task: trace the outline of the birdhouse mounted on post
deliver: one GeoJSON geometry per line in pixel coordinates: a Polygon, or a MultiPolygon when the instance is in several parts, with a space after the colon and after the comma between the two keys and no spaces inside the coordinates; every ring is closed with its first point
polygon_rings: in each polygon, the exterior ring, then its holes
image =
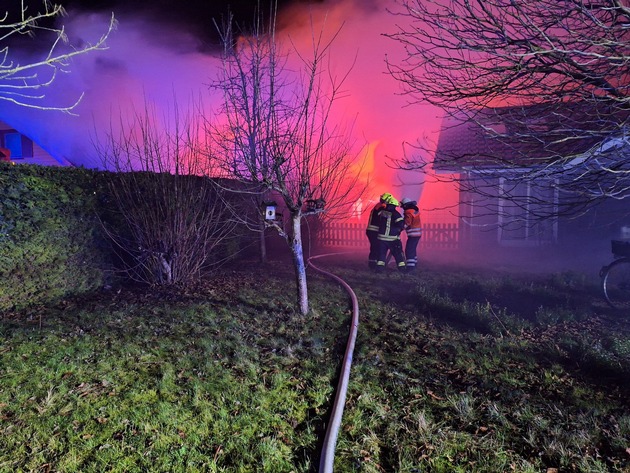
{"type": "Polygon", "coordinates": [[[263,204],[264,214],[265,220],[276,220],[277,216],[276,214],[277,204],[276,202],[264,202],[263,204]]]}

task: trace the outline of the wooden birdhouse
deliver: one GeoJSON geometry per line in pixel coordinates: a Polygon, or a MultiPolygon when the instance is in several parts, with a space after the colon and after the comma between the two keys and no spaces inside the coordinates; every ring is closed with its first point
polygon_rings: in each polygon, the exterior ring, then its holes
{"type": "Polygon", "coordinates": [[[264,202],[263,204],[264,216],[265,220],[276,220],[277,216],[276,214],[277,204],[276,202],[264,202]]]}

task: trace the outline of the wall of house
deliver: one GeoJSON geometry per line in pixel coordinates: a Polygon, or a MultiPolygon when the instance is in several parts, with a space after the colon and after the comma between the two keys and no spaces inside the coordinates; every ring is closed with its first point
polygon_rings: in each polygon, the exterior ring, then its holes
{"type": "Polygon", "coordinates": [[[568,251],[573,251],[577,254],[585,253],[598,254],[599,259],[611,257],[610,241],[614,239],[630,238],[630,202],[623,200],[608,199],[577,218],[564,218],[559,221],[559,245],[563,247],[568,251]]]}
{"type": "Polygon", "coordinates": [[[471,184],[470,190],[466,184],[461,188],[460,195],[459,209],[460,219],[459,225],[460,233],[460,246],[464,249],[469,249],[484,247],[496,247],[498,244],[498,216],[499,206],[498,197],[491,197],[480,194],[471,190],[479,186],[483,185],[484,190],[483,194],[487,193],[497,195],[498,179],[491,179],[486,182],[477,181],[471,184]]]}
{"type": "Polygon", "coordinates": [[[34,142],[33,145],[33,156],[29,158],[25,158],[21,161],[25,164],[36,164],[50,166],[68,166],[71,164],[68,162],[61,163],[54,158],[39,145],[34,142]]]}
{"type": "MultiPolygon", "coordinates": [[[[429,176],[423,186],[421,195],[418,202],[418,206],[421,212],[423,224],[457,225],[459,222],[459,194],[456,183],[458,175],[440,174],[442,175],[429,176]]],[[[414,200],[416,195],[411,195],[414,200]]]]}
{"type": "Polygon", "coordinates": [[[516,176],[504,177],[499,173],[483,176],[471,173],[460,185],[461,240],[471,247],[490,245],[496,247],[527,247],[531,248],[551,246],[558,242],[557,222],[555,218],[541,218],[541,216],[553,214],[557,206],[557,196],[552,182],[546,183],[538,181],[534,184],[521,180],[516,176]]]}
{"type": "MultiPolygon", "coordinates": [[[[33,164],[49,166],[68,166],[72,164],[66,161],[61,162],[48,153],[39,143],[32,141],[28,136],[21,134],[23,143],[26,139],[28,151],[25,156],[12,156],[11,159],[15,164],[33,164]]],[[[4,138],[7,133],[18,133],[20,132],[6,123],[0,121],[0,146],[7,147],[4,138]]]]}
{"type": "MultiPolygon", "coordinates": [[[[523,259],[523,264],[534,265],[562,270],[579,270],[596,277],[600,268],[612,260],[611,240],[615,239],[630,238],[630,201],[609,199],[579,216],[566,216],[541,222],[553,235],[552,239],[543,238],[538,242],[534,239],[519,242],[517,237],[511,240],[502,235],[503,229],[499,223],[500,203],[498,192],[498,182],[487,181],[488,187],[496,183],[497,197],[484,197],[470,191],[462,191],[460,198],[461,219],[460,230],[460,248],[464,254],[469,254],[482,261],[493,261],[495,265],[523,259]]],[[[522,233],[517,230],[514,235],[522,233]]]]}

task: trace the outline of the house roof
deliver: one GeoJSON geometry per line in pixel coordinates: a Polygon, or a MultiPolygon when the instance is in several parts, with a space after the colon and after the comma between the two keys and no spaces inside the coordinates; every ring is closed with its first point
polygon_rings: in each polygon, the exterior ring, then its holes
{"type": "Polygon", "coordinates": [[[581,155],[619,132],[620,128],[628,117],[628,113],[602,108],[595,110],[592,104],[563,104],[561,108],[556,104],[540,104],[535,106],[492,108],[479,110],[467,115],[461,114],[444,118],[434,160],[434,170],[446,172],[457,172],[468,170],[530,169],[537,166],[551,164],[581,155]]]}

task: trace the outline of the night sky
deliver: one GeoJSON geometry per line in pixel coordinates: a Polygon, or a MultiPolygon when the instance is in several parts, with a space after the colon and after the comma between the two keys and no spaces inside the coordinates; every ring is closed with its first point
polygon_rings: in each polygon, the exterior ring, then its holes
{"type": "MultiPolygon", "coordinates": [[[[84,12],[98,12],[107,13],[114,12],[116,16],[123,17],[130,15],[136,17],[141,16],[152,23],[158,25],[162,24],[171,28],[180,28],[184,29],[204,42],[206,47],[210,48],[217,43],[217,35],[213,20],[219,21],[229,12],[233,14],[236,22],[240,25],[247,26],[251,20],[258,5],[265,12],[269,11],[270,0],[56,0],[56,3],[62,4],[67,10],[78,10],[84,12]]],[[[278,0],[279,9],[296,4],[321,4],[324,0],[278,0]]],[[[29,0],[34,3],[42,0],[29,0]]]]}

